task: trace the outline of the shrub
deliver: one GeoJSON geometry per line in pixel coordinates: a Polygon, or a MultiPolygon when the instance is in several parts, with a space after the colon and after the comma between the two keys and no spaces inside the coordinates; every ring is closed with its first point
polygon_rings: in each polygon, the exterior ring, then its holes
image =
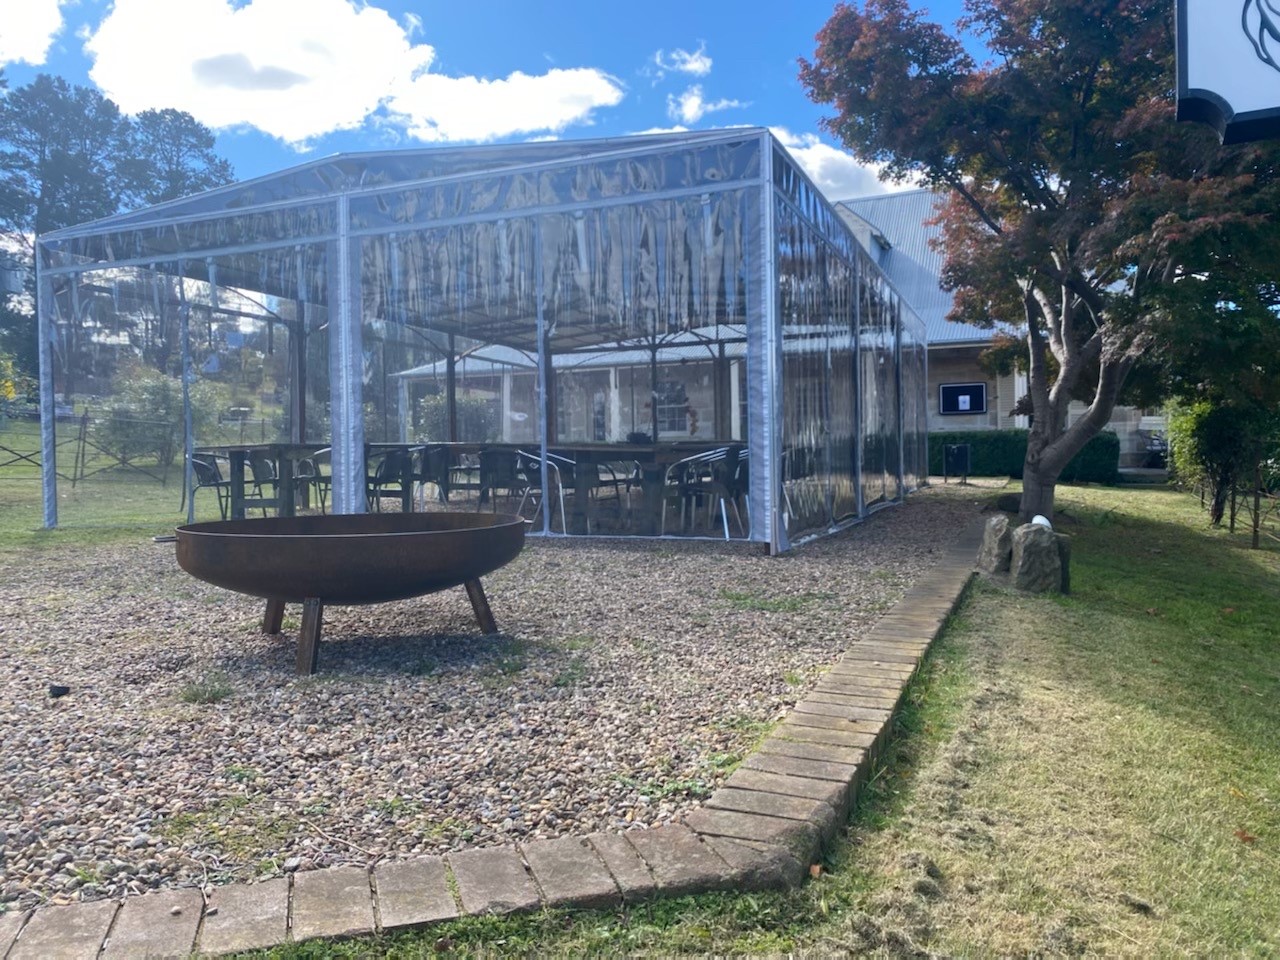
{"type": "MultiPolygon", "coordinates": [[[[1021,479],[1025,461],[1028,430],[989,430],[985,431],[964,431],[932,433],[929,437],[929,472],[934,475],[943,474],[943,446],[953,444],[968,444],[970,448],[970,474],[976,476],[1008,476],[1021,479]]],[[[1118,437],[1109,430],[1092,438],[1064,469],[1060,477],[1063,482],[1094,482],[1108,484],[1114,483],[1118,476],[1120,446],[1118,437]]]]}
{"type": "MultiPolygon", "coordinates": [[[[119,386],[107,414],[94,425],[94,441],[121,460],[130,461],[152,457],[162,469],[171,466],[183,448],[184,424],[181,381],[150,369],[134,368],[117,376],[119,386]]],[[[191,387],[191,399],[193,432],[196,437],[204,436],[215,421],[219,402],[216,385],[200,382],[191,387]]]]}
{"type": "MultiPolygon", "coordinates": [[[[470,442],[493,442],[499,439],[497,409],[491,401],[475,397],[457,396],[456,403],[458,430],[458,439],[470,442]]],[[[417,404],[417,440],[445,441],[449,439],[447,397],[443,394],[425,396],[417,404]]]]}

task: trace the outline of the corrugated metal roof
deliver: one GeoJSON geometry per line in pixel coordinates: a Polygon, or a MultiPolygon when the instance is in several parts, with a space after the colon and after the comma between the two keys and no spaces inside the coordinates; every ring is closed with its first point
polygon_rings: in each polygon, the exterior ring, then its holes
{"type": "Polygon", "coordinates": [[[953,295],[940,287],[940,275],[944,258],[941,252],[931,247],[931,241],[941,236],[940,225],[926,223],[937,215],[936,204],[943,195],[927,188],[839,201],[837,209],[844,208],[860,219],[889,243],[887,248],[854,225],[855,232],[900,293],[912,306],[925,324],[929,344],[984,342],[990,339],[992,331],[970,325],[951,322],[945,318],[952,305],[953,295]]]}

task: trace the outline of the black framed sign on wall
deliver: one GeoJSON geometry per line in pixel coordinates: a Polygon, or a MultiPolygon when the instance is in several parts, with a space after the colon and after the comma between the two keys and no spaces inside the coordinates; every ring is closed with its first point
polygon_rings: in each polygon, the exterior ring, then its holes
{"type": "Polygon", "coordinates": [[[983,414],[987,413],[986,383],[944,383],[939,385],[939,412],[944,415],[962,415],[983,414]]]}

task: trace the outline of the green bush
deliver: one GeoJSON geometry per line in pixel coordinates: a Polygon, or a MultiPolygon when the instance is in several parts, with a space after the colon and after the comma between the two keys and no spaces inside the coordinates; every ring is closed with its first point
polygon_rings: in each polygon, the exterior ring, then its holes
{"type": "MultiPolygon", "coordinates": [[[[970,448],[970,474],[976,476],[999,476],[1022,477],[1025,460],[1028,430],[990,430],[986,431],[963,431],[934,433],[929,435],[929,473],[936,476],[943,473],[943,446],[953,444],[968,444],[970,448]]],[[[1120,444],[1116,434],[1106,431],[1092,438],[1063,471],[1060,478],[1063,482],[1094,482],[1108,484],[1114,483],[1118,476],[1120,444]]]]}
{"type": "MultiPolygon", "coordinates": [[[[470,442],[496,442],[499,438],[499,424],[496,406],[491,401],[474,397],[458,396],[456,400],[458,431],[458,440],[470,442]]],[[[444,394],[424,396],[418,403],[416,439],[420,441],[445,441],[449,439],[447,401],[444,394]]]]}
{"type": "Polygon", "coordinates": [[[1118,480],[1120,449],[1120,440],[1114,432],[1105,431],[1090,439],[1079,453],[1069,462],[1060,475],[1060,480],[1069,483],[1082,483],[1093,482],[1113,485],[1118,480]]]}
{"type": "MultiPolygon", "coordinates": [[[[93,427],[93,439],[97,445],[124,461],[134,461],[153,458],[159,467],[166,468],[172,465],[183,448],[184,424],[181,380],[148,369],[134,369],[116,378],[120,381],[111,406],[93,427]]],[[[221,397],[215,384],[200,382],[191,387],[191,399],[193,431],[196,438],[206,435],[215,421],[221,397]]]]}

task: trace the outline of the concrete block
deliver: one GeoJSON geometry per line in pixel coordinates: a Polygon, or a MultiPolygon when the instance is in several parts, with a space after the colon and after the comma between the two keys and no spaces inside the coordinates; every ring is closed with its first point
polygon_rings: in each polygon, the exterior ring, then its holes
{"type": "Polygon", "coordinates": [[[550,840],[538,840],[521,845],[521,852],[543,894],[544,901],[548,907],[569,906],[585,908],[599,908],[618,905],[621,901],[621,892],[601,858],[582,838],[567,836],[550,840]]]}
{"type": "Polygon", "coordinates": [[[874,737],[865,737],[866,743],[861,746],[852,747],[826,743],[818,743],[776,734],[762,742],[758,748],[758,753],[781,755],[794,758],[839,763],[857,767],[864,764],[867,757],[867,749],[874,744],[874,737]]]}
{"type": "Polygon", "coordinates": [[[770,792],[730,787],[723,787],[715,792],[706,802],[704,809],[724,810],[792,820],[810,823],[815,827],[824,842],[834,835],[837,817],[834,808],[822,801],[770,792]]]}
{"type": "Polygon", "coordinates": [[[670,896],[730,888],[732,872],[727,863],[686,826],[674,824],[643,830],[629,831],[624,835],[651,870],[660,892],[670,896]]]}
{"type": "Polygon", "coordinates": [[[499,848],[484,848],[448,854],[447,860],[456,880],[464,914],[503,914],[537,909],[540,904],[538,891],[514,846],[506,846],[499,848]]]}
{"type": "Polygon", "coordinates": [[[638,902],[653,895],[658,887],[648,867],[631,844],[621,834],[595,833],[585,839],[599,855],[618,886],[624,901],[628,903],[638,902]]]}
{"type": "Polygon", "coordinates": [[[755,752],[746,758],[736,772],[747,770],[833,782],[838,785],[852,783],[859,777],[860,769],[856,764],[799,758],[768,753],[755,752]]]}
{"type": "Polygon", "coordinates": [[[733,872],[733,889],[746,891],[774,890],[799,886],[807,873],[808,864],[802,864],[791,851],[782,846],[742,841],[722,837],[708,836],[703,838],[704,842],[726,861],[733,872]]]}
{"type": "Polygon", "coordinates": [[[0,957],[6,956],[12,944],[30,915],[32,911],[12,909],[0,915],[0,957]]]}
{"type": "Polygon", "coordinates": [[[291,932],[293,940],[298,941],[321,937],[348,937],[371,932],[375,929],[372,894],[367,870],[363,867],[344,866],[294,873],[291,932]]]}
{"type": "Polygon", "coordinates": [[[780,794],[820,802],[834,810],[841,822],[847,817],[851,799],[851,792],[852,770],[848,779],[837,781],[813,778],[801,775],[775,773],[741,766],[726,782],[726,787],[780,794]]]}
{"type": "Polygon", "coordinates": [[[388,930],[419,926],[455,918],[460,914],[448,885],[443,857],[425,857],[399,861],[385,861],[377,865],[374,871],[374,882],[381,929],[388,930]]]}
{"type": "Polygon", "coordinates": [[[10,960],[84,960],[97,956],[120,904],[118,900],[101,900],[62,906],[45,907],[34,911],[9,953],[10,960]]]}
{"type": "Polygon", "coordinates": [[[102,955],[103,960],[128,960],[170,958],[187,958],[192,953],[204,906],[203,897],[198,889],[189,888],[166,891],[125,899],[112,928],[102,955]]]}
{"type": "Polygon", "coordinates": [[[213,955],[267,948],[285,942],[288,936],[289,878],[278,878],[255,884],[233,884],[215,887],[210,895],[198,944],[200,952],[213,955]]]}
{"type": "Polygon", "coordinates": [[[685,823],[699,834],[751,841],[786,847],[799,861],[807,864],[812,862],[820,847],[819,833],[812,823],[805,821],[704,807],[693,811],[685,817],[685,823]]]}

